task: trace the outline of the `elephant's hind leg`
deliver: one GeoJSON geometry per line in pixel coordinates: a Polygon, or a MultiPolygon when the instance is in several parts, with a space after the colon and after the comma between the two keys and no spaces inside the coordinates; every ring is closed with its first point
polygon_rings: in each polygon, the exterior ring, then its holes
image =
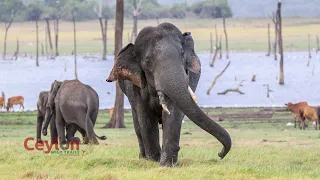
{"type": "Polygon", "coordinates": [[[67,143],[65,133],[65,123],[59,107],[59,106],[56,105],[56,126],[59,139],[60,143],[61,144],[65,144],[67,143]]]}

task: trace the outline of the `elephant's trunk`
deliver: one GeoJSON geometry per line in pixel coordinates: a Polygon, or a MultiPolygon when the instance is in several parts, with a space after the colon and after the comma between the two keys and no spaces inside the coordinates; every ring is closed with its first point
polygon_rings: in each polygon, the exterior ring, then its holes
{"type": "Polygon", "coordinates": [[[181,109],[181,111],[185,113],[187,117],[204,130],[212,135],[218,139],[222,143],[224,147],[220,153],[218,154],[221,159],[225,157],[226,154],[230,151],[232,142],[230,136],[227,131],[214,121],[207,116],[194,101],[189,93],[188,88],[188,84],[186,74],[182,73],[184,70],[182,66],[181,69],[173,68],[176,66],[167,66],[165,73],[166,75],[156,77],[156,90],[162,92],[166,95],[173,101],[176,102],[177,106],[181,109]]]}
{"type": "Polygon", "coordinates": [[[44,123],[42,127],[42,133],[45,137],[47,134],[47,130],[50,123],[51,118],[53,113],[50,111],[52,111],[51,108],[47,108],[46,110],[44,123]]]}

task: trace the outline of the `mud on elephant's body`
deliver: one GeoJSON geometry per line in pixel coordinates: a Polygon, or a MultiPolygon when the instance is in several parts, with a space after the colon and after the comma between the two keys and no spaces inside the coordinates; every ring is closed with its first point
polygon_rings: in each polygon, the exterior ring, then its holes
{"type": "MultiPolygon", "coordinates": [[[[37,122],[36,133],[37,141],[41,141],[41,129],[45,118],[46,110],[46,106],[48,101],[49,91],[42,91],[41,93],[40,91],[39,97],[37,103],[37,122]]],[[[70,141],[74,140],[78,140],[78,138],[74,139],[74,136],[77,130],[84,136],[85,134],[85,132],[80,130],[78,126],[75,124],[71,124],[66,127],[67,135],[67,140],[70,141]]],[[[55,120],[55,113],[53,113],[50,120],[50,125],[51,143],[55,144],[56,143],[57,143],[58,138],[55,120]]]]}
{"type": "Polygon", "coordinates": [[[192,97],[193,93],[189,87],[194,91],[198,83],[200,77],[201,69],[200,61],[194,51],[194,42],[190,33],[186,33],[182,34],[175,26],[169,23],[164,23],[156,27],[145,27],[139,34],[134,45],[130,44],[121,50],[112,71],[108,77],[107,81],[111,82],[117,80],[121,88],[128,98],[131,105],[135,130],[138,138],[140,150],[140,157],[158,161],[160,160],[160,165],[165,166],[171,166],[177,164],[182,119],[185,114],[196,124],[215,137],[225,146],[219,154],[222,159],[228,153],[231,147],[231,139],[227,131],[208,117],[197,105],[192,97]],[[163,143],[161,151],[159,141],[159,134],[158,123],[162,121],[163,133],[163,143]]]}
{"type": "Polygon", "coordinates": [[[79,80],[67,80],[63,82],[55,81],[52,83],[46,107],[45,123],[43,125],[42,130],[43,134],[47,134],[47,129],[51,119],[52,115],[55,114],[55,122],[60,143],[62,144],[66,143],[66,137],[64,131],[64,127],[67,126],[76,127],[82,134],[84,138],[84,143],[98,143],[96,137],[103,140],[107,138],[105,136],[99,137],[95,134],[93,129],[98,115],[99,107],[99,99],[98,95],[90,86],[82,84],[79,80]]]}

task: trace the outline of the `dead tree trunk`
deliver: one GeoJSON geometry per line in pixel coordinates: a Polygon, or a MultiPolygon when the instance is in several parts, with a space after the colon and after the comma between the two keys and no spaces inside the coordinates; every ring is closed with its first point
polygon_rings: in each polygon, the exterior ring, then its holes
{"type": "Polygon", "coordinates": [[[275,26],[275,40],[273,45],[274,47],[273,46],[274,56],[275,60],[277,60],[277,52],[278,36],[278,27],[277,14],[276,16],[274,12],[273,15],[272,20],[275,26]]]}
{"type": "Polygon", "coordinates": [[[41,55],[44,56],[44,50],[43,43],[41,43],[41,55]]]}
{"type": "Polygon", "coordinates": [[[267,56],[270,56],[271,52],[271,48],[270,35],[270,25],[268,22],[268,51],[267,56]]]}
{"type": "Polygon", "coordinates": [[[281,1],[278,2],[277,18],[279,30],[279,35],[278,33],[279,39],[279,45],[280,61],[280,78],[279,83],[280,85],[284,85],[284,62],[283,47],[282,30],[282,25],[281,8],[281,1]]]}
{"type": "Polygon", "coordinates": [[[231,62],[229,60],[229,62],[220,74],[217,75],[209,88],[207,92],[207,95],[210,95],[210,92],[211,90],[215,84],[217,80],[226,70],[229,66],[231,62]]]}
{"type": "Polygon", "coordinates": [[[270,92],[272,92],[274,91],[269,88],[269,84],[265,84],[262,86],[266,86],[267,88],[267,98],[271,97],[270,96],[270,92]]]}
{"type": "Polygon", "coordinates": [[[75,79],[78,79],[77,66],[77,55],[76,51],[77,53],[76,48],[76,26],[74,14],[72,12],[72,17],[74,29],[74,61],[75,75],[75,79]]]}
{"type": "Polygon", "coordinates": [[[223,18],[224,33],[225,34],[226,48],[226,58],[229,59],[229,55],[228,42],[228,37],[226,29],[226,25],[225,18],[223,18]]]}
{"type": "Polygon", "coordinates": [[[137,27],[138,19],[138,15],[140,14],[140,10],[141,4],[143,0],[139,0],[138,6],[136,0],[133,0],[133,9],[134,7],[133,12],[133,28],[131,36],[131,42],[134,42],[137,36],[137,31],[138,31],[137,27]]]}
{"type": "Polygon", "coordinates": [[[237,88],[231,89],[227,89],[224,91],[217,94],[220,95],[225,95],[230,92],[238,92],[240,94],[246,94],[239,90],[241,89],[239,89],[242,85],[242,83],[246,80],[242,80],[238,85],[237,88]]]}
{"type": "Polygon", "coordinates": [[[218,34],[216,25],[215,24],[215,28],[216,40],[216,47],[218,47],[218,40],[219,42],[218,38],[218,34]]]}
{"type": "Polygon", "coordinates": [[[210,67],[214,67],[215,62],[218,54],[218,52],[220,49],[220,47],[215,47],[215,50],[214,55],[210,63],[210,67]]]}
{"type": "Polygon", "coordinates": [[[49,55],[48,46],[48,31],[46,26],[45,31],[45,47],[46,55],[47,59],[49,59],[49,55]]]}
{"type": "Polygon", "coordinates": [[[212,37],[212,33],[210,33],[210,60],[211,58],[212,53],[213,55],[213,46],[212,37]]]}
{"type": "Polygon", "coordinates": [[[50,53],[50,58],[53,59],[54,57],[53,47],[52,42],[51,36],[50,25],[49,18],[45,18],[46,23],[47,27],[47,36],[49,41],[50,53]]]}
{"type": "Polygon", "coordinates": [[[309,59],[311,59],[312,58],[311,54],[310,43],[310,34],[308,34],[308,47],[309,55],[309,59]]]}
{"type": "Polygon", "coordinates": [[[222,35],[220,35],[219,45],[220,49],[220,55],[219,59],[222,59],[222,35]]]}
{"type": "Polygon", "coordinates": [[[12,19],[8,22],[5,22],[5,32],[4,43],[4,47],[3,58],[5,61],[6,57],[6,53],[7,41],[7,37],[8,31],[13,21],[13,18],[10,18],[12,19]]]}
{"type": "Polygon", "coordinates": [[[38,61],[39,53],[38,52],[39,48],[39,44],[38,29],[38,20],[36,20],[35,24],[36,22],[36,65],[38,68],[39,64],[39,59],[38,61]]]}
{"type": "Polygon", "coordinates": [[[99,19],[101,30],[102,37],[103,47],[102,60],[106,60],[107,50],[107,18],[105,18],[105,25],[103,25],[103,22],[101,17],[99,17],[99,19]]]}
{"type": "Polygon", "coordinates": [[[55,37],[55,47],[56,53],[55,51],[55,56],[59,56],[58,46],[58,42],[59,38],[58,40],[59,35],[58,37],[59,33],[59,19],[58,17],[54,23],[54,27],[55,37]]]}
{"type": "MultiPolygon", "coordinates": [[[[105,128],[125,128],[124,121],[124,95],[121,89],[120,88],[118,83],[116,83],[116,95],[114,107],[114,111],[110,120],[109,123],[106,124],[105,128]]],[[[124,10],[124,1],[122,0],[117,0],[116,5],[116,16],[115,37],[115,42],[114,53],[115,57],[114,61],[116,61],[116,58],[122,47],[123,28],[124,10]]]]}
{"type": "Polygon", "coordinates": [[[159,24],[159,17],[156,17],[157,23],[158,26],[159,24]]]}
{"type": "Polygon", "coordinates": [[[16,50],[14,54],[14,59],[17,60],[19,53],[19,39],[17,38],[16,50]]]}
{"type": "Polygon", "coordinates": [[[316,52],[318,53],[320,51],[319,42],[319,38],[317,34],[317,48],[316,52]]]}

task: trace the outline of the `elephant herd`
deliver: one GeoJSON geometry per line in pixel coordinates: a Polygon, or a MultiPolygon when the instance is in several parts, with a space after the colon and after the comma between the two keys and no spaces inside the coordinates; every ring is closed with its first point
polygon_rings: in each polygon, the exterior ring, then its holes
{"type": "MultiPolygon", "coordinates": [[[[194,43],[191,33],[182,33],[175,25],[168,23],[163,23],[155,27],[146,27],[142,29],[136,39],[135,44],[129,44],[119,52],[112,70],[107,80],[109,82],[117,81],[121,89],[127,97],[131,106],[133,122],[139,145],[140,152],[139,157],[159,162],[161,166],[175,166],[178,161],[178,156],[181,126],[184,115],[204,130],[212,135],[223,144],[223,150],[218,154],[221,159],[231,150],[231,138],[227,131],[217,123],[208,117],[200,108],[197,104],[194,92],[199,82],[201,71],[201,64],[199,59],[194,50],[194,43]],[[162,124],[163,136],[162,146],[160,146],[159,139],[159,124],[162,124]]],[[[94,132],[94,126],[97,118],[99,107],[99,96],[90,86],[82,84],[79,80],[67,80],[63,82],[54,81],[49,92],[41,92],[37,104],[38,110],[37,133],[37,139],[41,141],[41,133],[46,136],[49,123],[52,142],[56,142],[57,136],[61,144],[70,142],[75,139],[74,135],[77,130],[83,135],[83,143],[98,143],[97,138],[106,140],[106,136],[98,137],[94,132]]]]}

